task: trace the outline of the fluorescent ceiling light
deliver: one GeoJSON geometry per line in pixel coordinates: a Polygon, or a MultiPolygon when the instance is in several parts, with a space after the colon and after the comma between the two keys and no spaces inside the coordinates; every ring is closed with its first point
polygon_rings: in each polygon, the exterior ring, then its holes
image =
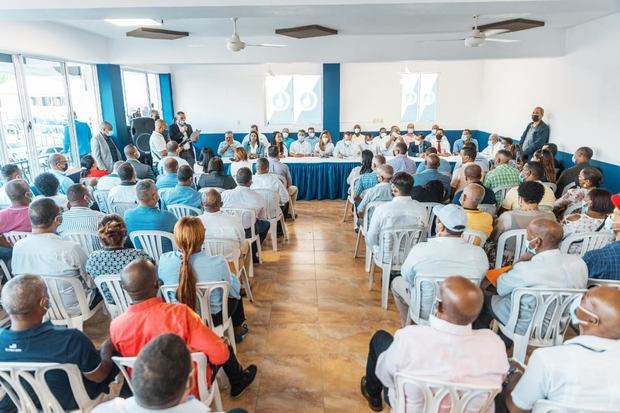
{"type": "Polygon", "coordinates": [[[163,21],[161,20],[139,18],[137,19],[104,19],[105,21],[114,25],[123,27],[136,26],[158,26],[162,25],[163,21]]]}

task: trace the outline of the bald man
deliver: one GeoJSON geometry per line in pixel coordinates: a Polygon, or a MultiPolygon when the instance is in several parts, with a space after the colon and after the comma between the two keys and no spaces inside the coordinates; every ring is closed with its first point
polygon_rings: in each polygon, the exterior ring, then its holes
{"type": "MultiPolygon", "coordinates": [[[[208,358],[210,365],[221,366],[228,377],[231,385],[230,393],[231,397],[237,397],[252,383],[256,375],[257,367],[252,365],[245,369],[241,367],[231,347],[211,330],[193,310],[183,304],[164,303],[159,295],[159,280],[156,267],[150,260],[136,259],[126,266],[121,275],[121,285],[131,298],[132,303],[127,311],[113,320],[110,325],[110,338],[116,349],[123,357],[134,357],[154,338],[163,334],[172,333],[182,338],[193,351],[203,352],[208,358]]],[[[214,378],[213,372],[207,376],[214,378]]]]}
{"type": "Polygon", "coordinates": [[[377,184],[369,189],[367,190],[357,208],[358,216],[362,217],[368,204],[372,202],[381,201],[388,202],[392,200],[393,196],[390,182],[394,173],[392,165],[387,164],[383,164],[376,167],[375,171],[377,179],[377,184]]]}
{"type": "Polygon", "coordinates": [[[179,166],[178,160],[174,157],[170,156],[165,158],[160,161],[160,165],[163,165],[163,172],[157,178],[156,185],[158,190],[169,188],[174,188],[178,182],[178,178],[177,174],[179,166]]]}
{"type": "MultiPolygon", "coordinates": [[[[485,189],[482,185],[475,183],[469,183],[464,189],[459,200],[460,204],[464,209],[467,216],[467,229],[472,230],[479,231],[485,234],[489,237],[493,230],[493,216],[486,212],[480,211],[478,208],[485,195],[485,189]]],[[[478,241],[475,245],[481,245],[478,241]]]]}
{"type": "MultiPolygon", "coordinates": [[[[108,339],[101,345],[101,352],[97,351],[89,338],[77,329],[54,326],[50,321],[42,321],[50,305],[46,286],[40,276],[25,274],[9,280],[2,288],[2,307],[7,311],[11,320],[11,328],[0,330],[0,362],[21,362],[66,363],[76,365],[81,373],[81,378],[88,393],[93,398],[104,392],[108,393],[108,385],[115,377],[118,372],[111,359],[113,348],[108,339]]],[[[52,373],[45,376],[50,389],[65,411],[78,409],[69,383],[64,374],[52,373]]],[[[0,400],[0,412],[18,412],[8,396],[0,400]]]]}
{"type": "MultiPolygon", "coordinates": [[[[509,318],[512,305],[512,292],[517,288],[559,288],[582,289],[587,287],[588,271],[587,266],[581,257],[560,252],[559,247],[563,237],[562,225],[552,220],[539,218],[532,221],[527,228],[527,251],[510,270],[497,279],[497,295],[485,292],[485,307],[477,323],[477,327],[488,328],[492,317],[505,326],[509,318]]],[[[524,334],[532,318],[531,307],[525,306],[516,327],[517,334],[524,334]]]]}
{"type": "Polygon", "coordinates": [[[159,175],[167,171],[166,165],[168,159],[175,159],[177,162],[178,168],[185,165],[190,166],[187,160],[184,159],[179,156],[181,149],[178,143],[174,141],[169,141],[166,145],[167,151],[167,155],[162,157],[157,164],[157,168],[159,175]]]}
{"type": "MultiPolygon", "coordinates": [[[[396,408],[395,379],[396,372],[412,375],[423,375],[429,379],[459,382],[470,382],[500,388],[504,375],[509,368],[505,346],[499,337],[490,330],[472,330],[472,323],[478,316],[483,304],[483,295],[481,289],[462,276],[453,276],[445,279],[436,290],[435,311],[429,318],[430,326],[407,326],[397,331],[394,337],[382,330],[376,332],[370,342],[366,371],[366,375],[361,380],[361,391],[373,411],[380,411],[384,408],[380,394],[383,390],[385,399],[392,407],[396,408]]],[[[407,411],[416,412],[423,411],[424,400],[418,392],[407,394],[407,411]]]]}
{"type": "Polygon", "coordinates": [[[579,327],[580,335],[558,346],[536,349],[530,358],[526,370],[517,369],[508,376],[508,384],[504,390],[504,397],[510,413],[523,413],[531,411],[536,401],[544,399],[570,406],[575,412],[581,407],[590,410],[620,411],[619,386],[619,376],[617,368],[620,364],[620,289],[611,287],[596,287],[587,291],[581,300],[576,300],[571,309],[571,322],[579,327]]]}

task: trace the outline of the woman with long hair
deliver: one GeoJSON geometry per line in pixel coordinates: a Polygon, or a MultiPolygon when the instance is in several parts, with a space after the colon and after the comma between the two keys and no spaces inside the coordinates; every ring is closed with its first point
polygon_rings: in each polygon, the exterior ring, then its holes
{"type": "MultiPolygon", "coordinates": [[[[179,302],[184,304],[193,309],[197,309],[196,294],[196,284],[202,282],[227,281],[229,284],[228,312],[232,319],[237,340],[241,341],[248,331],[240,291],[239,279],[231,274],[227,261],[223,256],[210,256],[207,252],[202,250],[205,239],[205,228],[200,218],[187,216],[180,219],[176,224],[174,230],[174,239],[179,250],[166,253],[161,256],[158,267],[158,277],[166,284],[178,284],[175,298],[179,302]]],[[[214,322],[217,326],[222,323],[222,295],[220,289],[211,295],[210,310],[214,322]]]]}
{"type": "Polygon", "coordinates": [[[273,145],[278,146],[279,150],[279,157],[281,158],[288,157],[288,149],[284,141],[284,138],[281,132],[277,131],[276,130],[273,134],[274,138],[273,141],[273,145]]]}
{"type": "Polygon", "coordinates": [[[328,130],[324,130],[321,134],[319,141],[313,149],[316,156],[325,157],[329,157],[333,156],[334,146],[332,142],[331,134],[328,130]]]}
{"type": "Polygon", "coordinates": [[[537,151],[533,154],[534,159],[542,163],[544,171],[544,177],[546,182],[555,183],[556,181],[555,159],[551,151],[547,149],[542,149],[537,151]]]}
{"type": "Polygon", "coordinates": [[[567,208],[576,203],[581,203],[585,202],[586,197],[590,191],[601,186],[602,182],[602,175],[599,169],[592,167],[586,167],[580,171],[578,178],[578,186],[568,190],[559,198],[554,202],[554,212],[559,218],[567,208]]]}
{"type": "Polygon", "coordinates": [[[214,157],[209,160],[207,167],[203,169],[205,173],[201,175],[197,183],[198,189],[209,187],[217,187],[225,189],[233,189],[236,187],[236,183],[232,176],[225,174],[224,163],[220,157],[214,157]]]}
{"type": "Polygon", "coordinates": [[[264,156],[265,148],[259,139],[258,132],[256,131],[251,131],[249,139],[243,146],[247,154],[250,159],[256,159],[264,156]]]}
{"type": "MultiPolygon", "coordinates": [[[[353,168],[347,178],[347,184],[351,185],[353,181],[359,177],[364,174],[371,173],[372,171],[372,163],[374,156],[373,152],[366,149],[361,152],[361,166],[353,168]]],[[[351,193],[351,188],[349,188],[349,193],[351,193]]]]}

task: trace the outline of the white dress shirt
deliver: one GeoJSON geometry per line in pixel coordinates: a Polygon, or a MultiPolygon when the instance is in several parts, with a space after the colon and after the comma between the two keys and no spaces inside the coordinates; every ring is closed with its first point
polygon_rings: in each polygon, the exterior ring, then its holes
{"type": "Polygon", "coordinates": [[[379,149],[379,153],[385,156],[393,156],[394,149],[396,145],[399,141],[398,137],[395,139],[388,145],[388,140],[389,142],[390,135],[389,135],[382,139],[378,148],[379,149]]]}
{"type": "Polygon", "coordinates": [[[184,159],[174,155],[167,155],[159,160],[157,167],[159,174],[164,174],[164,168],[166,160],[170,158],[176,159],[178,163],[178,167],[185,166],[189,166],[189,163],[184,159]]]}
{"type": "Polygon", "coordinates": [[[297,141],[292,142],[289,149],[289,152],[291,155],[298,154],[308,155],[312,153],[312,149],[310,145],[307,141],[301,142],[299,140],[295,140],[297,141]]]}
{"type": "MultiPolygon", "coordinates": [[[[235,189],[223,191],[221,195],[224,208],[239,208],[252,209],[255,211],[257,219],[265,220],[266,218],[265,210],[266,206],[265,202],[261,195],[247,187],[239,185],[235,189]]],[[[251,227],[254,223],[250,221],[248,216],[244,215],[243,220],[243,227],[246,229],[251,227]]]]}
{"type": "Polygon", "coordinates": [[[162,158],[161,151],[167,150],[165,137],[160,133],[156,131],[153,131],[149,139],[149,146],[152,158],[154,163],[162,158]]]}
{"type": "MultiPolygon", "coordinates": [[[[389,348],[379,356],[375,372],[380,381],[389,389],[390,404],[396,407],[395,374],[400,373],[425,377],[431,380],[435,380],[501,387],[504,375],[508,371],[509,367],[505,346],[497,334],[488,329],[473,330],[471,325],[458,325],[430,316],[430,326],[408,326],[397,331],[389,348]]],[[[411,387],[406,396],[408,412],[423,412],[424,398],[418,389],[411,387]]],[[[495,410],[492,404],[486,412],[491,413],[495,410]]],[[[450,410],[443,403],[441,411],[450,410]]]]}
{"type": "Polygon", "coordinates": [[[382,229],[391,228],[399,228],[418,225],[425,225],[427,221],[427,216],[426,209],[422,204],[408,196],[399,196],[394,198],[389,203],[383,204],[375,208],[369,227],[366,238],[367,245],[371,246],[375,246],[379,244],[379,234],[382,229]]]}
{"type": "Polygon", "coordinates": [[[253,166],[252,162],[248,161],[236,161],[230,163],[230,174],[236,181],[236,175],[240,168],[247,167],[251,171],[253,170],[253,166]]]}
{"type": "Polygon", "coordinates": [[[504,147],[503,143],[500,141],[498,141],[494,144],[490,144],[479,153],[487,159],[491,161],[495,159],[496,154],[504,147]]]}
{"type": "Polygon", "coordinates": [[[135,397],[132,397],[125,399],[118,397],[97,406],[92,410],[92,413],[207,413],[211,411],[208,406],[193,397],[185,402],[169,408],[161,409],[151,409],[142,407],[136,402],[135,397]]]}
{"type": "Polygon", "coordinates": [[[558,346],[536,349],[531,356],[524,374],[512,392],[512,399],[515,405],[523,410],[531,410],[537,400],[544,399],[565,404],[572,407],[586,407],[592,409],[609,409],[620,412],[620,376],[616,367],[620,365],[620,341],[589,335],[582,335],[569,340],[558,346]]]}
{"type": "Polygon", "coordinates": [[[379,150],[379,146],[381,143],[381,138],[377,136],[373,138],[370,142],[366,142],[365,140],[362,142],[358,143],[358,147],[359,146],[361,151],[365,150],[369,150],[374,153],[372,154],[377,154],[379,150]]]}
{"type": "Polygon", "coordinates": [[[98,180],[96,188],[98,190],[108,190],[108,191],[117,186],[120,185],[121,181],[119,177],[116,173],[112,173],[114,174],[107,175],[100,178],[98,180]]]}
{"type": "Polygon", "coordinates": [[[316,144],[314,148],[314,152],[319,154],[321,156],[328,156],[333,155],[334,149],[335,148],[333,143],[329,142],[325,145],[325,146],[323,150],[321,150],[320,145],[319,143],[316,144]]]}
{"type": "MultiPolygon", "coordinates": [[[[451,152],[450,144],[447,138],[444,136],[441,140],[441,153],[443,154],[447,153],[450,154],[451,152]]],[[[435,135],[433,135],[429,140],[432,146],[433,147],[437,149],[439,152],[438,143],[438,142],[435,135]]]]}
{"type": "Polygon", "coordinates": [[[359,145],[352,141],[339,140],[336,144],[333,152],[334,156],[341,155],[346,158],[359,158],[361,155],[361,151],[359,145]]]}
{"type": "Polygon", "coordinates": [[[278,192],[281,204],[284,204],[288,202],[290,198],[289,194],[287,190],[280,179],[277,174],[266,173],[268,174],[257,174],[253,176],[252,182],[251,189],[255,190],[258,189],[266,189],[272,191],[278,192]]]}
{"type": "Polygon", "coordinates": [[[108,195],[108,202],[113,203],[137,203],[136,184],[128,185],[121,184],[111,189],[108,195]]]}
{"type": "Polygon", "coordinates": [[[205,228],[206,234],[206,238],[223,238],[237,240],[240,247],[245,239],[245,232],[241,220],[235,216],[225,214],[220,211],[216,212],[205,212],[199,216],[205,228]]]}

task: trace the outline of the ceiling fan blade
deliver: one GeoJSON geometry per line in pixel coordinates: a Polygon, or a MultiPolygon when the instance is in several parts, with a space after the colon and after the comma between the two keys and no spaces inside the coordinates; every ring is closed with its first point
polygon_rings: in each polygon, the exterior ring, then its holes
{"type": "Polygon", "coordinates": [[[418,40],[414,42],[421,43],[426,43],[445,42],[449,42],[464,41],[465,39],[466,38],[462,38],[458,39],[438,39],[422,40],[418,40]]]}
{"type": "Polygon", "coordinates": [[[287,45],[279,44],[270,44],[266,43],[258,44],[247,44],[246,42],[246,46],[259,47],[271,47],[278,48],[287,47],[287,45]]]}
{"type": "Polygon", "coordinates": [[[491,29],[483,32],[487,37],[491,36],[495,36],[501,34],[506,33],[510,30],[504,29],[491,29]]]}
{"type": "Polygon", "coordinates": [[[511,43],[519,42],[519,40],[513,39],[504,39],[498,38],[488,37],[484,40],[492,42],[511,43]]]}

